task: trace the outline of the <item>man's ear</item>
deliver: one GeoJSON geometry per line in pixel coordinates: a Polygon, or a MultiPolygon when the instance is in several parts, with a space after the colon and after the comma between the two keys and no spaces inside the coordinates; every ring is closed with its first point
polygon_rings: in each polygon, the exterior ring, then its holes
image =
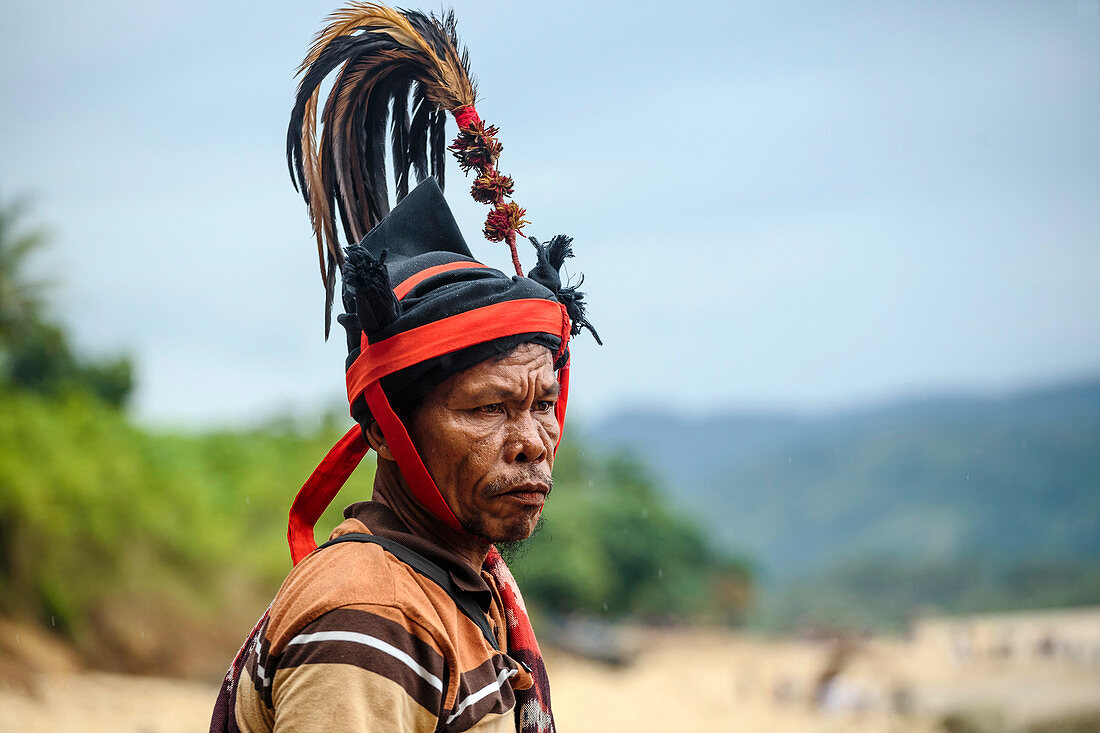
{"type": "Polygon", "coordinates": [[[380,458],[391,461],[395,461],[395,457],[392,453],[377,421],[372,420],[367,428],[364,432],[365,437],[370,445],[377,453],[380,458]]]}

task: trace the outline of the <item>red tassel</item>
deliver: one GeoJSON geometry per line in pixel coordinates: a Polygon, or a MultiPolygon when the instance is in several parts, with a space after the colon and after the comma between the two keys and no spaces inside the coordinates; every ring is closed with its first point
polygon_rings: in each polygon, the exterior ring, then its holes
{"type": "Polygon", "coordinates": [[[494,126],[486,126],[479,120],[460,130],[460,134],[448,148],[456,157],[463,171],[476,170],[480,173],[484,173],[494,166],[502,150],[502,145],[494,138],[499,130],[494,126]]]}
{"type": "Polygon", "coordinates": [[[514,189],[513,180],[510,176],[504,175],[494,172],[490,172],[476,178],[471,188],[471,194],[476,202],[488,204],[497,204],[502,203],[504,198],[512,195],[514,189]]]}
{"type": "Polygon", "coordinates": [[[513,201],[497,205],[487,216],[483,232],[487,239],[494,242],[505,241],[509,238],[509,235],[519,231],[529,222],[524,219],[526,211],[513,201]]]}

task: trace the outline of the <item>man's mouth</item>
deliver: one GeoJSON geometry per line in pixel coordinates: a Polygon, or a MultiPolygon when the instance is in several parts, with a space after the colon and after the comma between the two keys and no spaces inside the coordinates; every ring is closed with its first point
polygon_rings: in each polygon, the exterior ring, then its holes
{"type": "Polygon", "coordinates": [[[550,491],[550,484],[541,483],[526,483],[518,485],[500,493],[499,495],[528,506],[542,506],[545,502],[546,498],[550,491]]]}

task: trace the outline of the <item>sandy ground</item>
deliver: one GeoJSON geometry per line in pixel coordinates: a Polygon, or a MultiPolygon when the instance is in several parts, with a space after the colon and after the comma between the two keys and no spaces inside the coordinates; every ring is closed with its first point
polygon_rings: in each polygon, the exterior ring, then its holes
{"type": "MultiPolygon", "coordinates": [[[[1024,722],[1073,709],[1100,708],[1100,665],[1026,660],[971,660],[962,664],[934,646],[891,640],[865,640],[839,654],[837,642],[762,639],[728,632],[639,630],[632,633],[638,655],[632,664],[614,668],[560,652],[547,655],[559,728],[565,733],[606,733],[617,731],[876,731],[904,733],[936,730],[945,713],[960,710],[998,711],[996,730],[1020,730],[1024,722]],[[830,665],[842,669],[829,692],[826,709],[813,703],[815,683],[830,665]]],[[[55,669],[25,675],[21,680],[0,685],[0,731],[35,733],[49,731],[163,733],[205,730],[216,689],[214,684],[55,669]]]]}
{"type": "Polygon", "coordinates": [[[556,716],[562,730],[578,733],[605,733],[609,731],[690,731],[704,733],[723,731],[844,731],[848,730],[914,732],[935,730],[926,720],[905,718],[889,711],[887,705],[863,706],[861,711],[843,710],[824,714],[811,703],[814,677],[826,662],[830,651],[815,644],[787,643],[719,633],[648,633],[642,641],[643,651],[634,664],[616,671],[571,657],[554,656],[549,659],[556,716]]]}
{"type": "Polygon", "coordinates": [[[96,733],[111,731],[122,733],[180,733],[207,730],[216,686],[185,681],[95,673],[50,673],[35,677],[32,690],[0,689],[0,730],[7,732],[42,733],[61,731],[96,733]]]}

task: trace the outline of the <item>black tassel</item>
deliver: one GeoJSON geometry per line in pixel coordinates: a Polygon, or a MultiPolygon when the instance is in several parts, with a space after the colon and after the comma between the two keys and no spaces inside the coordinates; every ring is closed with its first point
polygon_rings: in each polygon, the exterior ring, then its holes
{"type": "Polygon", "coordinates": [[[557,300],[564,305],[572,323],[571,336],[579,335],[582,329],[587,329],[593,336],[598,344],[602,346],[602,341],[593,326],[587,319],[583,293],[577,289],[583,282],[583,275],[575,286],[563,287],[560,270],[566,258],[573,257],[572,238],[565,235],[556,235],[545,246],[532,236],[528,238],[536,249],[537,263],[529,272],[527,276],[543,285],[553,292],[557,300]]]}
{"type": "Polygon", "coordinates": [[[345,261],[343,267],[344,299],[346,303],[353,300],[360,327],[369,336],[395,321],[401,315],[400,304],[393,291],[385,265],[386,251],[376,260],[363,245],[357,244],[345,249],[345,261]]]}
{"type": "Polygon", "coordinates": [[[560,239],[568,240],[566,245],[568,249],[570,238],[559,235],[551,240],[547,245],[543,245],[533,236],[528,238],[536,250],[537,264],[529,271],[527,276],[543,285],[556,294],[560,290],[562,285],[559,271],[562,263],[553,264],[550,259],[550,248],[553,243],[560,239]]]}

